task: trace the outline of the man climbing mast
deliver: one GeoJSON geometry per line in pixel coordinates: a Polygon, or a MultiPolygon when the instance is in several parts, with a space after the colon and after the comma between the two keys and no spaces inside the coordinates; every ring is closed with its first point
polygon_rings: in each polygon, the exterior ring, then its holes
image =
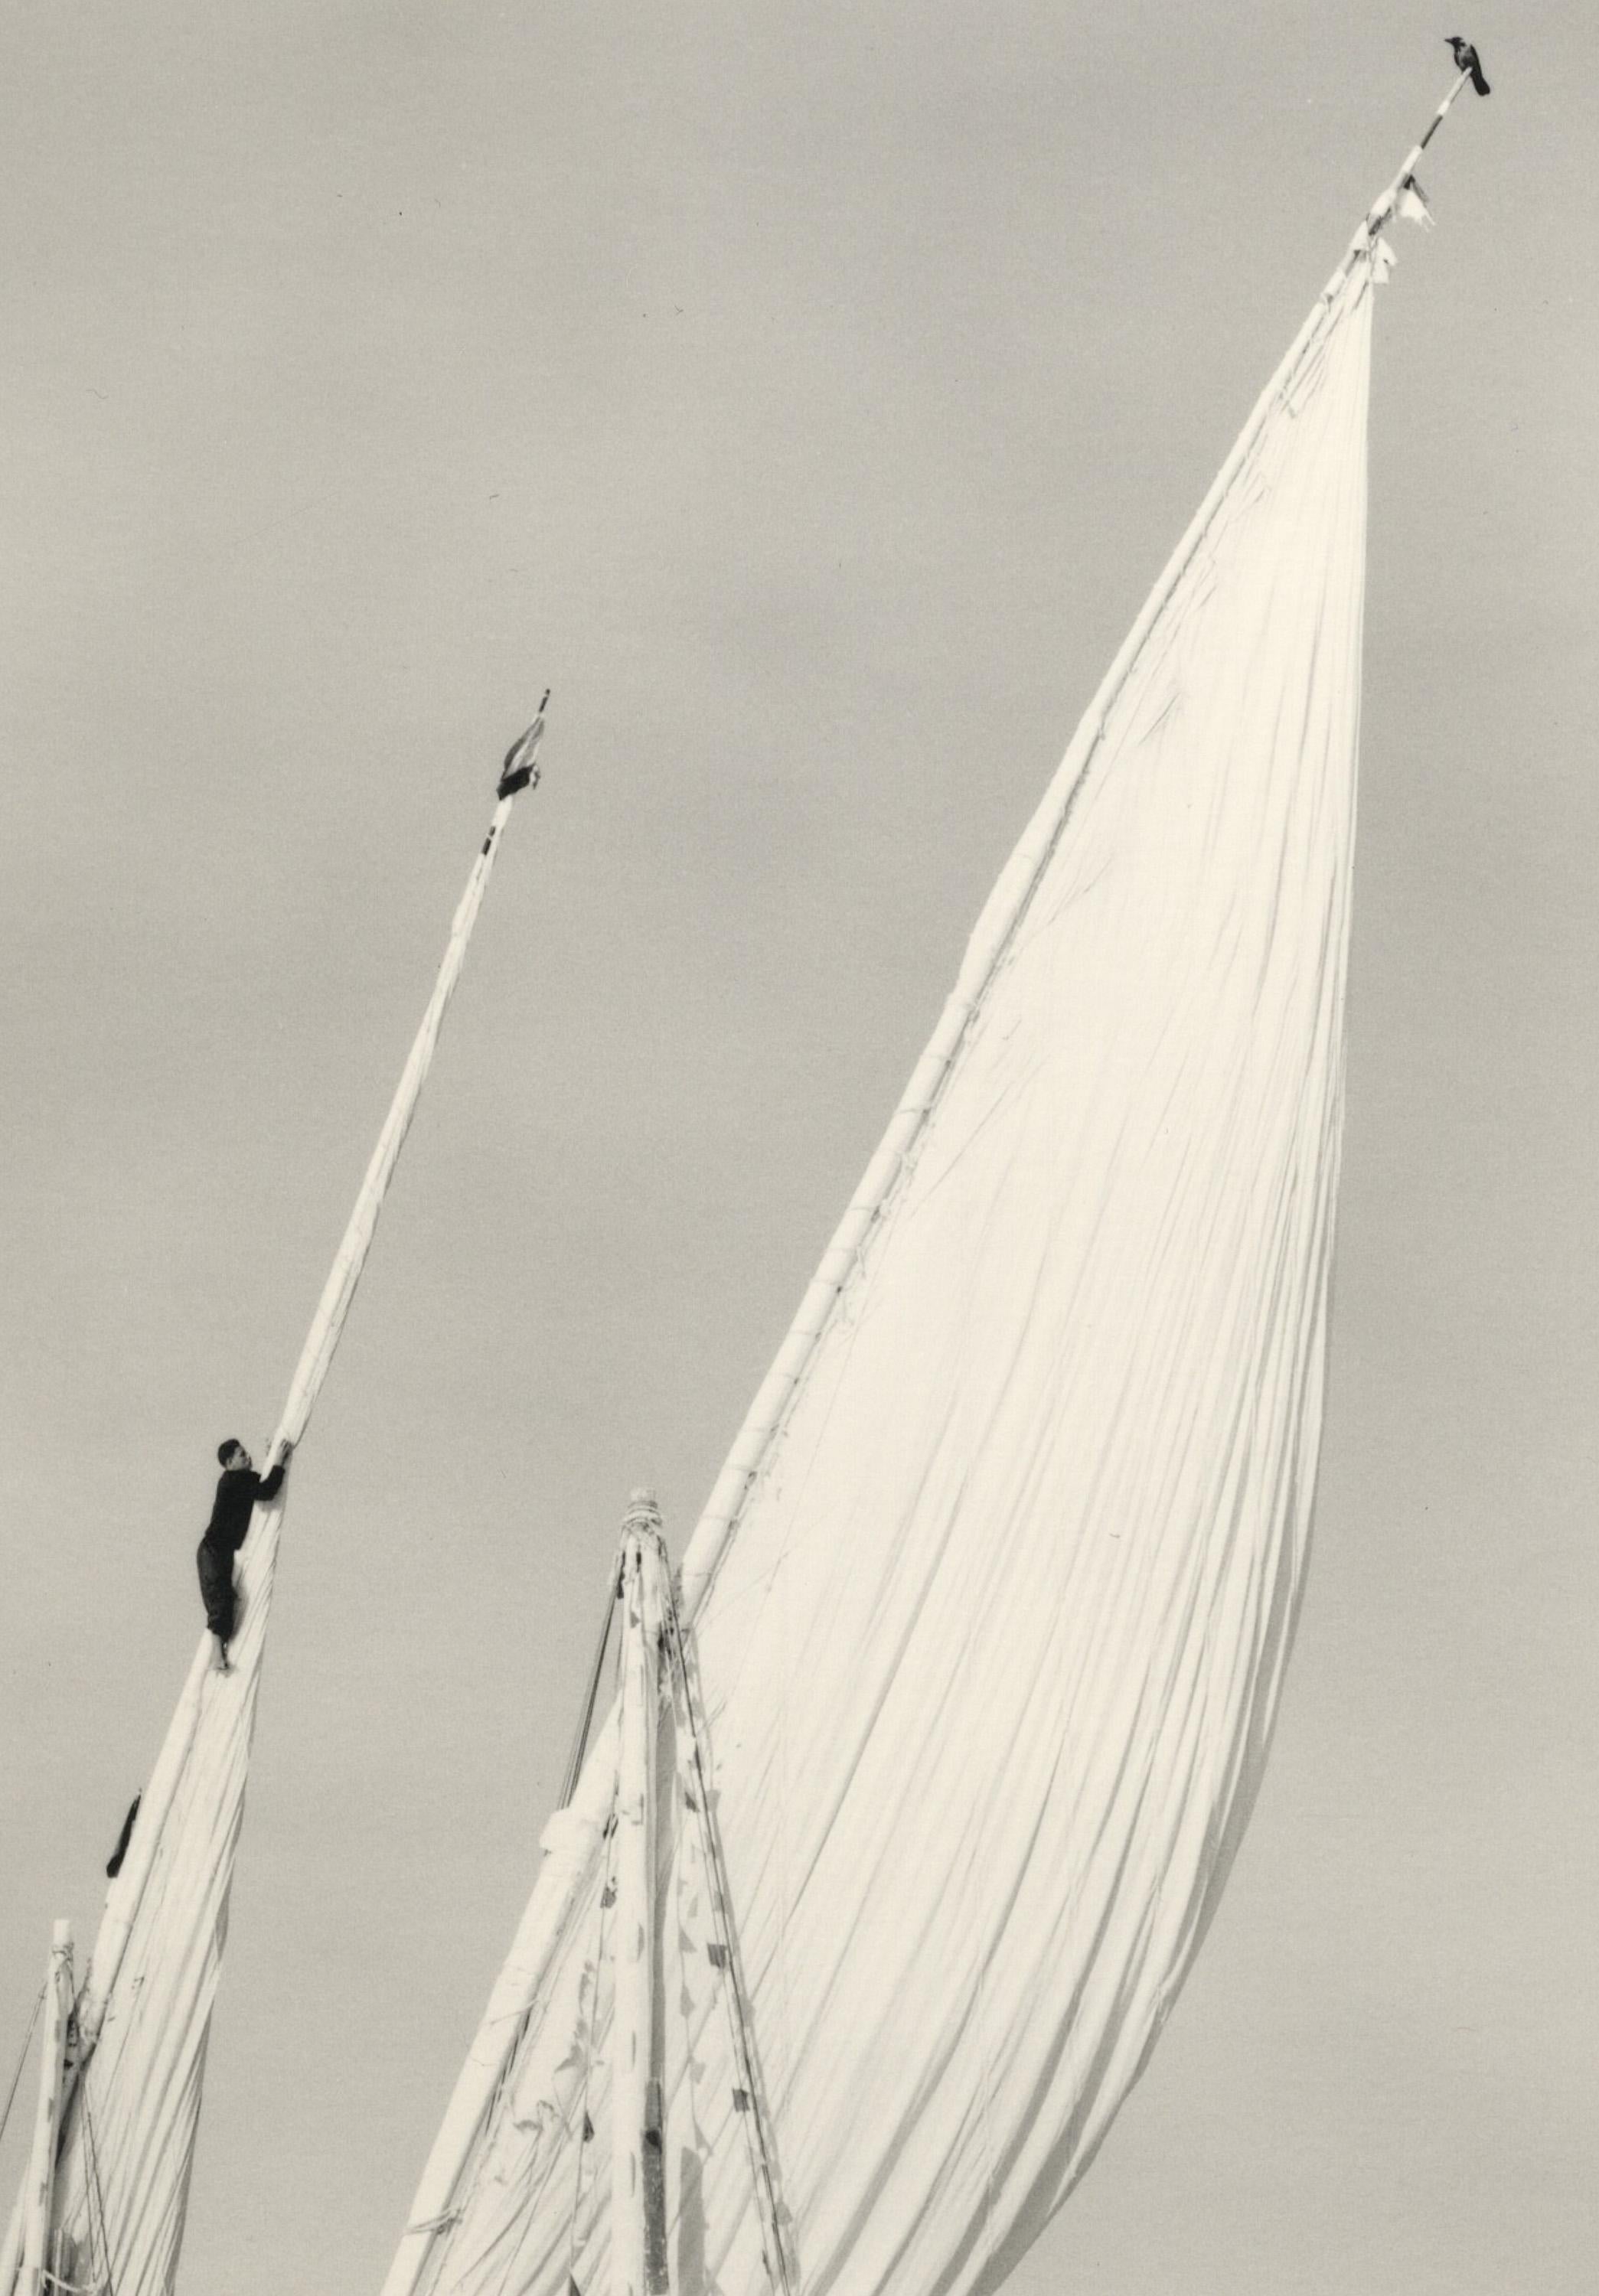
{"type": "Polygon", "coordinates": [[[248,1536],[255,1505],[270,1503],[279,1494],[294,1446],[284,1439],[275,1462],[265,1477],[256,1474],[248,1450],[234,1438],[219,1444],[217,1456],[223,1471],[217,1481],[211,1516],[196,1552],[197,1571],[209,1628],[218,1643],[218,1670],[231,1672],[227,1649],[234,1630],[235,1596],[233,1560],[248,1536]]]}

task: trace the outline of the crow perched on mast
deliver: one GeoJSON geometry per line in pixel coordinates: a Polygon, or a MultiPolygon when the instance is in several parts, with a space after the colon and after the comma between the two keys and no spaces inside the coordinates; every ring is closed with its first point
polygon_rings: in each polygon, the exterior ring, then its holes
{"type": "Polygon", "coordinates": [[[1447,44],[1450,45],[1457,69],[1470,74],[1474,91],[1481,97],[1490,94],[1489,86],[1482,73],[1477,52],[1472,45],[1460,36],[1447,36],[1447,44]]]}

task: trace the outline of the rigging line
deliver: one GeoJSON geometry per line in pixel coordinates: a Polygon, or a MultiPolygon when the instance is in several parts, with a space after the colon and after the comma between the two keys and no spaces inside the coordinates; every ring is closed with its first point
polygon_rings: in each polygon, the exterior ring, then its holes
{"type": "Polygon", "coordinates": [[[98,2285],[105,2296],[115,2296],[110,2234],[107,2220],[88,2087],[85,2082],[81,2093],[91,2202],[89,2217],[91,2274],[94,2271],[94,2223],[97,2216],[104,2271],[98,2285]]]}
{"type": "Polygon", "coordinates": [[[609,1577],[610,1592],[587,1682],[587,1687],[561,1791],[558,1808],[564,1808],[570,1805],[587,1751],[606,1653],[621,1592],[620,1569],[612,1564],[609,1577]]]}
{"type": "Polygon", "coordinates": [[[0,2139],[3,2139],[28,2057],[37,2023],[49,1987],[49,1978],[39,1988],[20,2049],[16,2068],[4,2109],[0,2111],[0,2139]]]}
{"type": "Polygon", "coordinates": [[[616,1807],[619,1793],[619,1771],[607,1839],[603,1883],[599,1901],[596,1943],[580,2105],[582,2113],[577,2127],[576,2169],[569,2240],[568,2284],[570,2292],[577,2288],[576,2266],[578,2257],[578,2229],[583,2201],[583,2174],[587,2147],[592,2141],[589,2106],[593,2070],[598,2047],[601,1973],[603,1966],[607,1906],[614,1887],[614,1865],[617,1834],[616,1807]]]}
{"type": "Polygon", "coordinates": [[[712,1816],[709,1780],[701,1752],[699,1718],[689,1673],[674,1588],[669,1572],[664,1577],[664,1612],[672,1662],[681,1688],[697,1794],[699,1828],[709,1880],[709,1895],[713,1922],[725,1963],[725,1986],[734,2057],[745,2104],[746,2135],[758,2210],[762,2225],[763,2262],[783,2296],[793,2296],[779,2214],[769,2134],[755,2071],[755,2059],[732,1932],[726,1874],[712,1816]]]}
{"type": "MultiPolygon", "coordinates": [[[[594,2067],[599,2046],[601,1977],[604,1967],[607,1913],[615,1895],[620,1780],[619,1762],[612,1788],[611,1811],[605,1830],[603,1878],[599,1898],[587,2040],[585,2054],[580,2120],[578,2124],[575,2177],[569,2240],[568,2296],[578,2287],[576,2275],[586,2149],[593,2141],[589,2106],[594,2067]]],[[[612,1619],[625,1592],[626,1542],[624,1538],[612,1566],[614,1592],[594,1669],[594,1684],[597,1687],[612,1619]]],[[[625,1651],[623,1635],[616,1636],[612,1692],[613,1701],[620,1702],[625,1651]]],[[[614,2029],[615,2011],[613,1997],[612,2024],[614,2029]]]]}
{"type": "MultiPolygon", "coordinates": [[[[579,2255],[579,2232],[583,2204],[584,2174],[589,2148],[595,2136],[589,2109],[594,2070],[598,2054],[601,2021],[601,1980],[604,1967],[608,1911],[615,1899],[621,1776],[619,1761],[604,1834],[603,1879],[599,1899],[587,2044],[585,2049],[580,2120],[578,2125],[576,2169],[570,2229],[567,2296],[578,2290],[576,2268],[579,2255]]],[[[628,1543],[625,1533],[613,1565],[614,1595],[595,1662],[591,1698],[603,1669],[604,1652],[613,1618],[626,1591],[628,1543]]],[[[620,1631],[615,1636],[612,1699],[619,1707],[623,1694],[627,1636],[620,1631]]],[[[611,2030],[614,2038],[616,2013],[613,1976],[611,2030]]]]}

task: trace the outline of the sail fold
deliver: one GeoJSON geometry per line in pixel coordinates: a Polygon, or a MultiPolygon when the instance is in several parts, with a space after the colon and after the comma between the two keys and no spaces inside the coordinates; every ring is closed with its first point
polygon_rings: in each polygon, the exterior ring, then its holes
{"type": "MultiPolygon", "coordinates": [[[[683,1581],[736,1953],[787,2267],[808,2296],[969,2296],[996,2288],[1086,2169],[1153,2046],[1213,1911],[1259,1785],[1302,1585],[1320,1431],[1339,1144],[1359,701],[1373,255],[1369,234],[1340,269],[1134,631],[979,922],[955,996],[737,1443],[685,1559],[683,1581]]],[[[607,2285],[610,2048],[603,1825],[619,1758],[614,1715],[591,1751],[570,1822],[593,1846],[586,1874],[551,1857],[440,2140],[384,2296],[558,2296],[607,2285]]],[[[659,1814],[659,1974],[672,2284],[685,2295],[757,2296],[771,2284],[727,2050],[691,1783],[678,1766],[659,1814]]]]}

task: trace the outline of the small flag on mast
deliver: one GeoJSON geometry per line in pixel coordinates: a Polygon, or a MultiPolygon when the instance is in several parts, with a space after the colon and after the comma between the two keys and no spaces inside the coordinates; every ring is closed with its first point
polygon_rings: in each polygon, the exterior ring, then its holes
{"type": "Polygon", "coordinates": [[[1414,176],[1407,176],[1400,185],[1396,204],[1396,213],[1428,231],[1435,227],[1435,221],[1425,196],[1414,176]]]}

